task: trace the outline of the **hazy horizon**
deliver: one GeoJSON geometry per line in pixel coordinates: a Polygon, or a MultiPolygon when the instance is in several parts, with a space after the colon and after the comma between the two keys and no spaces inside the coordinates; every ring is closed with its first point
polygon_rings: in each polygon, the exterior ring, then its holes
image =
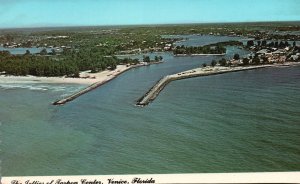
{"type": "Polygon", "coordinates": [[[196,23],[176,23],[156,24],[136,24],[112,25],[71,25],[59,26],[61,25],[53,26],[49,25],[32,27],[13,27],[1,28],[0,26],[0,30],[5,30],[24,29],[51,29],[70,28],[96,28],[100,27],[104,28],[108,28],[117,27],[115,28],[122,27],[146,27],[165,26],[171,26],[190,25],[206,25],[213,24],[211,25],[226,24],[226,25],[233,24],[251,24],[278,23],[278,24],[283,23],[281,24],[289,23],[293,23],[300,24],[300,20],[298,21],[270,21],[242,22],[216,22],[196,23]]]}
{"type": "Polygon", "coordinates": [[[46,0],[42,1],[32,0],[0,0],[0,29],[13,28],[59,27],[114,26],[158,25],[173,24],[194,24],[217,23],[236,23],[259,22],[271,22],[300,21],[300,13],[297,8],[300,7],[300,1],[294,0],[288,0],[284,1],[276,0],[254,0],[250,1],[244,0],[233,0],[229,1],[223,0],[191,0],[187,1],[177,0],[170,1],[164,0],[132,0],[128,1],[120,0],[113,0],[109,1],[103,0],[73,0],[46,0]]]}

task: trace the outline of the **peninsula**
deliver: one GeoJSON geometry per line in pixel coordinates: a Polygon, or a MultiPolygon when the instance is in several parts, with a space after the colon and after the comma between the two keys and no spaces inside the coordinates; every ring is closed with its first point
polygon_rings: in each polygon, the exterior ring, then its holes
{"type": "Polygon", "coordinates": [[[260,40],[256,42],[260,44],[255,45],[253,41],[251,41],[246,44],[254,52],[246,57],[242,58],[237,54],[234,55],[233,59],[229,60],[223,58],[217,63],[214,59],[211,63],[211,66],[207,66],[207,64],[203,63],[201,68],[197,68],[190,70],[166,76],[161,79],[144,95],[137,101],[137,106],[143,106],[147,105],[156,98],[166,85],[172,81],[195,77],[199,77],[203,76],[214,75],[232,72],[236,72],[240,71],[257,69],[262,68],[271,67],[290,66],[299,65],[300,48],[296,46],[295,41],[292,47],[288,42],[279,44],[279,46],[277,42],[277,47],[271,47],[265,43],[262,47],[260,40]]]}
{"type": "Polygon", "coordinates": [[[293,62],[292,63],[272,64],[261,65],[253,66],[243,66],[229,67],[219,66],[213,67],[209,66],[207,67],[197,68],[170,75],[168,75],[159,80],[151,89],[137,101],[136,105],[142,107],[147,105],[154,100],[165,87],[167,84],[173,81],[178,80],[196,77],[206,76],[213,75],[222,74],[231,72],[235,72],[249,70],[271,67],[289,66],[300,65],[299,61],[298,63],[293,62]]]}

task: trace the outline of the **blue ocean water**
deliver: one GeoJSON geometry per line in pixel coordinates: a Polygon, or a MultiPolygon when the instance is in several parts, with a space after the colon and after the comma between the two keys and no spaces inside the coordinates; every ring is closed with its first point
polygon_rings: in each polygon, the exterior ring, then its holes
{"type": "Polygon", "coordinates": [[[209,63],[213,59],[219,59],[220,56],[174,57],[167,53],[163,55],[166,63],[132,69],[106,84],[95,90],[90,92],[63,106],[54,106],[50,103],[63,96],[83,87],[78,85],[65,85],[33,84],[23,88],[16,86],[0,86],[1,155],[1,176],[30,175],[124,174],[145,173],[188,173],[211,172],[244,172],[267,171],[294,171],[300,169],[300,133],[300,67],[269,68],[181,80],[170,83],[162,92],[154,102],[145,108],[135,107],[135,102],[158,80],[165,75],[197,67],[205,62],[209,63]]]}

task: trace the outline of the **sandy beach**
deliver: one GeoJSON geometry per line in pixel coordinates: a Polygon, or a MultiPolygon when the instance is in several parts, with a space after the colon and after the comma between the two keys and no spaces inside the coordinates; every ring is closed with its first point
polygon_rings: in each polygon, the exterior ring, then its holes
{"type": "Polygon", "coordinates": [[[117,65],[117,68],[114,70],[107,70],[96,73],[89,73],[88,71],[82,72],[80,74],[80,78],[76,78],[58,77],[47,77],[27,76],[10,76],[0,75],[0,83],[8,83],[6,84],[15,83],[13,84],[20,83],[55,83],[76,84],[84,84],[89,85],[98,82],[103,82],[109,80],[110,80],[119,74],[135,66],[117,65]]]}
{"type": "MultiPolygon", "coordinates": [[[[80,72],[80,78],[57,77],[48,77],[26,76],[12,76],[0,75],[0,83],[9,84],[36,83],[63,84],[81,84],[90,85],[95,83],[104,82],[108,80],[110,80],[119,74],[128,70],[135,67],[143,66],[145,65],[140,64],[138,65],[133,65],[129,66],[123,65],[117,65],[117,68],[114,70],[107,70],[96,73],[91,73],[87,71],[80,72]]],[[[299,65],[299,62],[286,62],[282,64],[272,64],[271,66],[275,67],[278,66],[288,66],[299,65]]]]}

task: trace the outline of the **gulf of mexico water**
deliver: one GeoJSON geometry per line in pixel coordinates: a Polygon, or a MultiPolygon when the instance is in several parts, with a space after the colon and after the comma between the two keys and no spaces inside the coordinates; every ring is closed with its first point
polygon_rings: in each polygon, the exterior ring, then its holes
{"type": "Polygon", "coordinates": [[[270,68],[247,71],[195,78],[172,82],[165,88],[155,101],[148,106],[143,108],[134,106],[135,102],[158,80],[165,75],[197,67],[214,59],[219,59],[219,56],[174,57],[167,53],[163,55],[166,63],[132,69],[106,84],[95,90],[90,92],[63,106],[54,106],[50,103],[83,87],[78,85],[23,84],[24,86],[0,86],[1,148],[1,176],[40,175],[134,174],[139,173],[188,173],[211,172],[247,172],[270,171],[295,171],[300,169],[300,91],[300,67],[270,68]]]}

